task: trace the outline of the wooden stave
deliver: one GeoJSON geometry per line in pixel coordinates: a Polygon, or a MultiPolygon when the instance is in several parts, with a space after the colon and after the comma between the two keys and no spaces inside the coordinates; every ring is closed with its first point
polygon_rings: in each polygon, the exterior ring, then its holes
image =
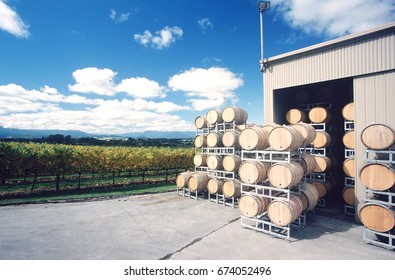
{"type": "Polygon", "coordinates": [[[286,119],[289,124],[293,124],[301,122],[305,122],[307,119],[305,112],[301,110],[296,108],[291,108],[293,109],[288,110],[286,114],[286,119]]]}
{"type": "Polygon", "coordinates": [[[356,172],[355,158],[353,157],[351,158],[347,158],[343,163],[343,171],[347,177],[350,177],[355,178],[356,172]]]}
{"type": "Polygon", "coordinates": [[[243,109],[239,107],[231,106],[227,106],[222,112],[222,118],[224,122],[233,122],[237,125],[245,124],[248,118],[248,112],[243,109]]]}
{"type": "Polygon", "coordinates": [[[345,133],[342,138],[342,141],[345,147],[349,149],[355,149],[355,134],[354,130],[350,130],[345,133]]]}
{"type": "Polygon", "coordinates": [[[240,156],[238,155],[226,155],[223,157],[222,164],[223,168],[225,171],[232,172],[237,171],[242,163],[242,160],[240,156]]]}
{"type": "Polygon", "coordinates": [[[381,163],[376,163],[368,163],[363,166],[360,170],[359,175],[362,183],[369,189],[376,191],[385,191],[391,188],[395,183],[395,170],[389,166],[381,163]]]}
{"type": "Polygon", "coordinates": [[[208,176],[206,173],[196,172],[188,179],[188,188],[192,191],[201,192],[207,189],[208,176]]]}
{"type": "Polygon", "coordinates": [[[265,212],[267,208],[269,201],[269,199],[265,197],[253,194],[254,193],[244,193],[240,198],[238,201],[238,205],[241,212],[243,216],[251,218],[259,215],[265,212]],[[251,204],[252,204],[253,208],[251,211],[251,204]]]}
{"type": "Polygon", "coordinates": [[[222,155],[213,154],[209,154],[206,161],[207,163],[207,167],[211,170],[220,170],[222,169],[222,165],[223,157],[222,155]]]}
{"type": "Polygon", "coordinates": [[[374,201],[373,199],[368,201],[364,200],[364,201],[360,202],[357,208],[357,213],[360,220],[364,226],[372,230],[379,232],[387,232],[393,229],[395,225],[395,212],[392,207],[389,206],[382,203],[378,200],[374,201]],[[367,207],[375,209],[371,212],[376,215],[373,220],[366,218],[367,207]],[[385,229],[383,224],[379,224],[382,223],[387,222],[386,219],[389,219],[388,224],[386,224],[385,229]],[[379,214],[385,214],[385,217],[379,214]]]}
{"type": "Polygon", "coordinates": [[[195,174],[195,172],[190,171],[186,171],[177,175],[176,182],[177,187],[180,189],[188,187],[188,181],[191,176],[195,174]]]}
{"type": "Polygon", "coordinates": [[[313,142],[311,142],[311,145],[315,147],[313,148],[325,148],[331,145],[332,141],[332,137],[331,136],[328,132],[322,131],[316,131],[316,136],[313,142]]]}
{"type": "Polygon", "coordinates": [[[361,140],[364,146],[369,149],[376,150],[382,150],[390,148],[395,146],[395,129],[392,128],[385,124],[378,123],[376,124],[371,124],[364,128],[361,134],[361,140]]]}
{"type": "Polygon", "coordinates": [[[333,163],[332,162],[331,158],[326,156],[314,155],[316,162],[316,166],[314,170],[315,173],[321,173],[326,172],[331,168],[333,163]]]}
{"type": "Polygon", "coordinates": [[[222,115],[222,110],[218,109],[212,109],[208,111],[206,115],[206,118],[209,125],[215,125],[217,123],[221,123],[223,122],[222,115]]]}
{"type": "Polygon", "coordinates": [[[236,130],[232,131],[227,131],[223,133],[222,138],[222,143],[224,147],[228,147],[241,148],[241,147],[239,143],[239,134],[241,133],[236,130]]]}
{"type": "Polygon", "coordinates": [[[206,167],[207,165],[207,155],[205,154],[195,154],[193,160],[195,166],[200,167],[202,166],[206,167]]]}
{"type": "Polygon", "coordinates": [[[206,116],[198,116],[197,118],[196,116],[194,123],[196,128],[199,129],[203,129],[208,127],[207,119],[206,116]]]}
{"type": "Polygon", "coordinates": [[[355,119],[355,109],[354,102],[351,102],[347,104],[342,108],[342,114],[343,118],[347,121],[354,121],[355,119]]]}
{"type": "Polygon", "coordinates": [[[303,137],[299,131],[295,129],[291,126],[279,126],[272,129],[269,135],[268,139],[269,145],[273,150],[280,151],[295,151],[301,147],[304,141],[303,137]]]}
{"type": "Polygon", "coordinates": [[[194,146],[197,148],[207,147],[207,137],[206,135],[202,135],[198,134],[200,135],[196,135],[194,139],[194,146]]]}
{"type": "Polygon", "coordinates": [[[222,142],[222,138],[223,136],[222,132],[209,132],[207,135],[206,139],[207,147],[213,148],[217,147],[221,147],[223,146],[222,142]]]}
{"type": "Polygon", "coordinates": [[[224,180],[218,178],[213,177],[209,178],[207,185],[207,189],[210,194],[222,194],[222,186],[224,182],[224,180]]]}
{"type": "Polygon", "coordinates": [[[301,122],[291,125],[292,127],[300,132],[304,140],[303,143],[305,145],[309,145],[315,140],[316,136],[317,133],[315,128],[310,124],[304,123],[305,122],[301,122]]]}
{"type": "Polygon", "coordinates": [[[253,127],[249,127],[245,129],[240,133],[239,138],[239,143],[241,147],[245,150],[264,150],[268,148],[269,147],[268,138],[268,134],[262,127],[254,126],[253,127]],[[250,140],[253,139],[252,143],[250,140]]]}
{"type": "Polygon", "coordinates": [[[346,204],[351,206],[355,206],[355,187],[353,186],[345,186],[342,191],[342,196],[343,200],[346,204]]]}
{"type": "Polygon", "coordinates": [[[231,180],[225,179],[223,184],[222,187],[222,194],[223,194],[225,198],[239,198],[241,195],[241,181],[237,179],[231,180]]]}
{"type": "Polygon", "coordinates": [[[329,110],[323,107],[318,107],[320,106],[310,109],[308,116],[311,122],[314,123],[326,123],[330,121],[331,117],[329,110]]]}
{"type": "Polygon", "coordinates": [[[280,162],[274,164],[270,166],[268,174],[268,178],[270,182],[274,187],[282,189],[286,189],[291,187],[298,183],[302,179],[304,174],[303,167],[298,162],[294,161],[290,161],[289,163],[284,162],[284,163],[280,162]]]}
{"type": "Polygon", "coordinates": [[[270,166],[270,163],[266,162],[252,161],[248,161],[248,160],[242,162],[238,170],[239,178],[240,176],[241,181],[247,184],[253,184],[261,182],[267,179],[270,166]],[[253,171],[253,176],[251,176],[251,171],[253,171]]]}

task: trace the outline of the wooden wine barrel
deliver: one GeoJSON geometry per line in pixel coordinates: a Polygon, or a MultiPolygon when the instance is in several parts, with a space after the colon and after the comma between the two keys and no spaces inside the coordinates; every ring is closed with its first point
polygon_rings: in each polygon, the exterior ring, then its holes
{"type": "Polygon", "coordinates": [[[390,189],[394,185],[395,181],[395,170],[386,165],[378,163],[368,163],[361,168],[360,173],[360,178],[363,184],[368,188],[372,190],[379,191],[384,191],[390,189]]]}
{"type": "Polygon", "coordinates": [[[246,193],[242,195],[238,201],[238,206],[242,215],[251,218],[261,214],[265,212],[267,208],[269,202],[268,198],[252,193],[246,193]]]}
{"type": "Polygon", "coordinates": [[[223,122],[222,115],[222,110],[216,109],[211,109],[213,110],[209,110],[206,115],[206,118],[209,125],[215,125],[217,123],[221,123],[223,122]]]}
{"type": "Polygon", "coordinates": [[[289,124],[295,124],[301,122],[305,122],[306,120],[306,116],[305,112],[299,109],[293,108],[294,109],[290,109],[286,114],[286,119],[289,124]]]}
{"type": "Polygon", "coordinates": [[[207,120],[205,116],[199,116],[195,118],[195,126],[197,129],[201,129],[209,127],[208,126],[207,120]]]}
{"type": "Polygon", "coordinates": [[[326,172],[332,167],[332,162],[331,158],[324,156],[315,155],[316,166],[314,170],[315,173],[319,173],[326,172]]]}
{"type": "Polygon", "coordinates": [[[195,174],[195,172],[190,171],[186,171],[177,175],[176,182],[177,187],[180,189],[181,189],[188,186],[188,181],[191,176],[195,174]]]}
{"type": "Polygon", "coordinates": [[[195,166],[199,167],[203,166],[207,166],[207,155],[205,154],[195,154],[193,160],[195,166]]]}
{"type": "Polygon", "coordinates": [[[354,121],[355,119],[355,113],[354,102],[350,102],[343,107],[342,111],[342,115],[345,120],[350,121],[354,121]]]}
{"type": "Polygon", "coordinates": [[[294,161],[288,162],[290,163],[285,162],[281,162],[271,165],[269,169],[268,176],[270,182],[273,186],[278,188],[285,189],[295,185],[303,178],[304,172],[302,167],[299,162],[294,161]]]}
{"type": "Polygon", "coordinates": [[[231,147],[240,148],[239,141],[239,135],[240,133],[236,130],[232,130],[230,131],[226,131],[222,136],[222,140],[223,146],[227,147],[231,147]]]}
{"type": "Polygon", "coordinates": [[[266,162],[252,161],[243,161],[239,168],[238,173],[242,181],[247,184],[253,184],[264,181],[268,176],[268,171],[270,167],[270,163],[266,162]]]}
{"type": "Polygon", "coordinates": [[[207,141],[207,146],[212,148],[217,147],[221,147],[223,146],[222,141],[222,135],[224,135],[220,132],[210,132],[209,134],[208,132],[206,143],[207,141]]]}
{"type": "Polygon", "coordinates": [[[330,121],[331,117],[329,112],[326,108],[320,107],[315,107],[311,109],[310,110],[308,116],[311,122],[314,123],[325,123],[330,121]]]}
{"type": "Polygon", "coordinates": [[[307,211],[306,212],[310,211],[314,209],[318,203],[319,199],[319,193],[317,189],[313,184],[307,183],[303,185],[302,185],[300,189],[301,193],[300,197],[303,203],[303,211],[307,211]]]}
{"type": "Polygon", "coordinates": [[[387,125],[381,124],[373,124],[368,126],[362,131],[361,136],[361,140],[364,145],[369,149],[376,150],[380,150],[387,149],[395,145],[395,130],[387,125]]]}
{"type": "Polygon", "coordinates": [[[355,134],[354,130],[349,130],[351,131],[347,131],[343,136],[342,140],[345,147],[349,149],[355,149],[355,134]]]}
{"type": "Polygon", "coordinates": [[[279,226],[287,226],[293,222],[299,217],[302,212],[303,207],[303,203],[297,195],[291,194],[289,200],[284,199],[275,199],[270,202],[267,208],[267,213],[269,218],[271,222],[279,226]]]}
{"type": "Polygon", "coordinates": [[[206,161],[207,163],[207,167],[212,170],[221,170],[223,167],[223,163],[222,165],[223,160],[223,156],[215,154],[209,154],[206,161]]]}
{"type": "Polygon", "coordinates": [[[209,176],[205,173],[195,172],[188,180],[188,188],[192,191],[201,192],[207,189],[208,177],[209,176]]]}
{"type": "Polygon", "coordinates": [[[332,192],[332,187],[333,189],[332,183],[329,181],[315,181],[310,183],[315,186],[318,191],[319,195],[319,198],[323,198],[332,192]]]}
{"type": "Polygon", "coordinates": [[[242,163],[242,160],[240,156],[238,155],[225,155],[222,162],[223,168],[225,171],[232,172],[237,171],[242,163]]]}
{"type": "Polygon", "coordinates": [[[222,188],[222,192],[223,194],[226,198],[230,198],[234,197],[236,198],[240,197],[241,193],[241,184],[240,180],[237,179],[231,180],[226,179],[223,184],[222,188]]]}
{"type": "Polygon", "coordinates": [[[196,148],[200,148],[208,146],[207,145],[207,139],[206,135],[196,135],[194,139],[194,145],[196,148]]]}
{"type": "Polygon", "coordinates": [[[345,186],[342,191],[342,196],[345,203],[351,206],[355,206],[355,187],[353,186],[345,186]]]}
{"type": "Polygon", "coordinates": [[[314,172],[315,169],[317,164],[315,159],[314,155],[308,154],[303,154],[301,157],[300,163],[304,171],[304,175],[309,175],[314,172]]]}
{"type": "Polygon", "coordinates": [[[302,146],[304,140],[300,132],[290,126],[280,126],[275,128],[270,132],[268,140],[270,146],[273,150],[280,151],[294,151],[298,149],[302,146]]]}
{"type": "Polygon", "coordinates": [[[271,131],[275,128],[281,126],[277,124],[267,124],[263,126],[262,125],[262,129],[266,131],[268,134],[269,135],[271,131]]]}
{"type": "Polygon", "coordinates": [[[355,160],[354,158],[347,158],[349,159],[345,159],[345,161],[343,163],[343,170],[346,175],[346,176],[350,177],[355,178],[356,173],[356,169],[355,160]]]}
{"type": "Polygon", "coordinates": [[[210,178],[209,179],[207,185],[207,189],[210,194],[222,194],[222,186],[224,182],[224,180],[214,177],[210,178]]]}
{"type": "Polygon", "coordinates": [[[234,122],[238,125],[243,124],[247,121],[248,117],[248,113],[244,110],[241,108],[236,107],[232,106],[228,106],[230,107],[226,107],[222,112],[222,118],[224,122],[234,122]]]}
{"type": "Polygon", "coordinates": [[[263,150],[268,148],[269,147],[268,138],[269,134],[261,127],[255,126],[244,129],[240,134],[239,137],[239,143],[241,147],[245,150],[263,150]]]}
{"type": "Polygon", "coordinates": [[[316,132],[315,128],[311,125],[306,123],[305,123],[302,122],[291,125],[291,126],[298,131],[299,131],[303,138],[303,144],[308,145],[309,145],[315,140],[316,136],[316,132]]]}
{"type": "Polygon", "coordinates": [[[325,148],[329,146],[331,144],[332,140],[330,134],[324,131],[316,131],[316,135],[314,141],[310,144],[316,148],[325,148]]]}
{"type": "Polygon", "coordinates": [[[357,212],[359,217],[361,221],[365,227],[375,231],[381,232],[385,232],[389,231],[394,228],[395,224],[395,211],[390,207],[386,205],[381,203],[377,200],[378,201],[363,201],[358,205],[357,212]]]}

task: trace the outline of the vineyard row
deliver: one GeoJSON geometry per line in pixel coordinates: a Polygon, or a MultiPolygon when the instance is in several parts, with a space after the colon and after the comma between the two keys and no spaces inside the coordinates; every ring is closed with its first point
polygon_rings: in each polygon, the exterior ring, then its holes
{"type": "Polygon", "coordinates": [[[33,175],[55,174],[59,176],[63,174],[70,174],[82,172],[89,172],[102,173],[110,170],[116,172],[150,170],[187,169],[192,167],[194,152],[194,148],[147,147],[113,147],[91,146],[78,146],[59,144],[31,143],[0,142],[0,184],[5,184],[7,179],[25,177],[33,175]]]}

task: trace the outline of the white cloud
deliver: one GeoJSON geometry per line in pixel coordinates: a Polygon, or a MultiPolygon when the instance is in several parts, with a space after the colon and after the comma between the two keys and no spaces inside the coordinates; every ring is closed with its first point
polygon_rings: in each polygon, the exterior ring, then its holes
{"type": "MultiPolygon", "coordinates": [[[[164,131],[168,130],[189,131],[194,130],[193,125],[179,117],[175,112],[183,110],[189,110],[189,107],[178,105],[170,101],[155,102],[139,98],[117,100],[114,96],[103,99],[90,98],[76,94],[66,95],[61,93],[55,88],[46,85],[37,90],[29,90],[19,85],[13,84],[0,85],[0,126],[25,129],[75,129],[93,133],[123,133],[148,130],[157,130],[164,131]]],[[[157,83],[144,78],[131,78],[123,80],[120,84],[118,90],[123,87],[135,97],[141,94],[144,98],[162,96],[164,89],[157,83]]],[[[101,78],[116,75],[105,75],[100,71],[92,71],[88,68],[87,72],[79,72],[78,77],[87,75],[89,73],[98,74],[101,78]]],[[[93,89],[91,84],[85,83],[82,89],[93,89]]],[[[98,84],[96,78],[92,77],[94,84],[98,84]]],[[[113,86],[112,90],[116,93],[117,86],[113,86]]],[[[115,73],[107,70],[108,74],[115,73]]],[[[109,84],[113,84],[112,77],[109,84]]]]}
{"type": "Polygon", "coordinates": [[[130,106],[135,110],[139,111],[143,111],[147,110],[152,111],[159,113],[167,113],[175,111],[187,110],[190,108],[186,106],[181,106],[171,102],[166,101],[157,103],[158,102],[148,101],[139,98],[132,101],[131,102],[130,106]]]}
{"type": "Polygon", "coordinates": [[[88,67],[90,68],[79,69],[73,72],[73,76],[76,82],[76,84],[68,86],[70,91],[84,93],[95,93],[101,95],[111,96],[116,93],[113,79],[117,74],[117,73],[108,68],[103,69],[99,69],[94,67],[88,67]]]}
{"type": "Polygon", "coordinates": [[[298,29],[302,29],[305,33],[323,35],[330,37],[336,37],[365,30],[395,20],[395,2],[392,0],[350,0],[346,1],[342,0],[329,0],[325,1],[307,0],[273,0],[272,4],[275,10],[280,13],[283,18],[293,27],[298,29]]]}
{"type": "Polygon", "coordinates": [[[219,107],[223,106],[228,101],[234,103],[238,100],[234,91],[243,85],[244,83],[243,79],[238,75],[225,68],[213,67],[208,69],[198,68],[193,68],[171,77],[168,82],[168,86],[174,91],[184,91],[188,97],[191,97],[188,102],[190,102],[194,110],[202,110],[210,108],[219,107]]]}
{"type": "Polygon", "coordinates": [[[13,84],[9,84],[7,85],[0,85],[0,114],[7,114],[15,112],[32,112],[45,111],[58,110],[60,103],[76,104],[95,105],[99,103],[101,99],[88,99],[82,96],[72,95],[67,96],[59,93],[57,89],[46,86],[43,87],[39,90],[28,90],[19,85],[13,84]]]}
{"type": "Polygon", "coordinates": [[[126,22],[128,19],[130,15],[130,13],[122,13],[119,15],[117,15],[117,13],[115,9],[111,9],[110,12],[110,17],[113,21],[117,23],[126,22]]]}
{"type": "Polygon", "coordinates": [[[14,35],[18,37],[25,38],[29,37],[30,34],[28,30],[28,26],[27,26],[16,12],[12,9],[2,0],[0,0],[0,29],[1,29],[14,35]]]}
{"type": "Polygon", "coordinates": [[[198,24],[203,33],[204,33],[208,30],[209,30],[213,29],[213,25],[210,20],[210,19],[206,17],[207,18],[203,18],[198,20],[198,24]]]}
{"type": "Polygon", "coordinates": [[[108,96],[113,96],[119,93],[123,92],[135,98],[154,98],[156,97],[165,98],[166,87],[160,86],[160,84],[155,81],[142,77],[135,77],[124,79],[117,85],[114,81],[114,79],[117,73],[108,68],[100,69],[93,67],[89,67],[87,68],[79,69],[73,72],[73,76],[76,82],[76,84],[68,86],[70,91],[84,93],[93,93],[108,96]]]}
{"type": "Polygon", "coordinates": [[[163,49],[168,47],[178,39],[182,37],[184,31],[178,26],[171,27],[165,26],[161,31],[156,31],[154,36],[149,30],[145,30],[142,34],[134,34],[135,41],[147,47],[148,45],[153,48],[158,49],[163,49]]]}
{"type": "Polygon", "coordinates": [[[164,97],[166,96],[164,92],[165,88],[161,86],[156,82],[142,77],[135,78],[130,78],[122,80],[120,84],[116,86],[116,92],[125,92],[130,95],[137,98],[143,98],[164,97]]]}
{"type": "MultiPolygon", "coordinates": [[[[174,130],[179,131],[189,131],[194,130],[193,125],[176,115],[165,112],[147,111],[145,106],[137,106],[133,101],[124,99],[120,100],[101,100],[96,107],[82,110],[68,110],[58,107],[43,109],[27,113],[20,110],[7,114],[1,115],[0,126],[24,129],[64,129],[85,131],[91,133],[101,133],[112,134],[143,131],[146,130],[170,131],[174,130]]],[[[0,101],[0,109],[2,103],[0,101]]]]}

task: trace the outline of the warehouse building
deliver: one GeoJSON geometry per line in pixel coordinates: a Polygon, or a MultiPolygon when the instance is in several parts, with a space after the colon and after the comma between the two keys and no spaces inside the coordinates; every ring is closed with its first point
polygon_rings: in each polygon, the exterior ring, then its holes
{"type": "MultiPolygon", "coordinates": [[[[341,111],[347,104],[353,103],[355,110],[355,115],[353,125],[354,136],[355,182],[355,210],[366,194],[365,189],[358,174],[366,162],[366,148],[360,137],[363,130],[368,126],[374,123],[381,123],[395,129],[395,21],[368,31],[343,37],[287,53],[265,59],[263,72],[264,82],[264,124],[287,124],[287,112],[295,107],[306,111],[315,106],[326,106],[331,115],[330,130],[334,159],[334,183],[335,195],[340,195],[343,188],[345,175],[342,171],[342,166],[345,156],[342,138],[346,132],[345,121],[341,111]]],[[[334,202],[340,204],[340,200],[336,201],[336,196],[334,202]]]]}

